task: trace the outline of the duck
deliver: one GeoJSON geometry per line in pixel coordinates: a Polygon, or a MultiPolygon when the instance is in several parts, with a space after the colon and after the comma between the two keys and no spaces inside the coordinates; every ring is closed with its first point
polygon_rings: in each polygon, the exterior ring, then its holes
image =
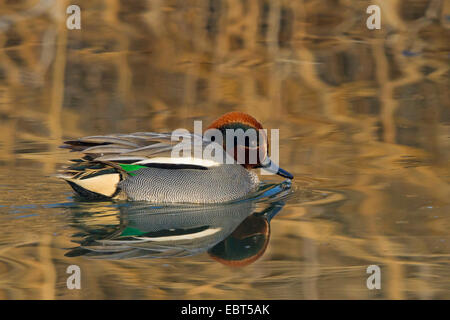
{"type": "MultiPolygon", "coordinates": [[[[205,131],[205,135],[193,134],[186,131],[176,133],[139,132],[124,134],[115,134],[91,136],[65,141],[61,147],[83,154],[80,158],[70,160],[71,164],[61,170],[56,176],[66,181],[72,188],[77,196],[90,200],[106,199],[136,201],[146,201],[156,203],[195,203],[200,204],[229,202],[244,198],[257,190],[261,182],[254,169],[262,168],[287,179],[293,179],[292,175],[272,162],[267,154],[268,140],[262,125],[252,116],[242,112],[234,111],[223,115],[211,123],[205,131]],[[222,150],[223,154],[214,158],[203,157],[202,154],[187,155],[173,152],[181,147],[192,146],[199,142],[203,151],[213,144],[216,150],[222,150]],[[229,130],[241,130],[245,133],[252,129],[262,133],[255,139],[234,140],[233,144],[219,135],[227,136],[229,130]],[[250,157],[250,151],[257,151],[256,159],[250,157]],[[216,133],[207,137],[206,132],[216,133]],[[233,146],[226,149],[227,144],[233,146]]],[[[220,154],[216,151],[210,154],[220,154]]]]}

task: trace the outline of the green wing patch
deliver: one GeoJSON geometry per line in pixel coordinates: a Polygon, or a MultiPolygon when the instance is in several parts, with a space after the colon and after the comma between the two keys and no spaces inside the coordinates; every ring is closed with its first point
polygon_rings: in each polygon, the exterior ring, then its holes
{"type": "Polygon", "coordinates": [[[120,235],[121,237],[125,237],[140,236],[146,233],[139,230],[140,229],[130,227],[126,227],[122,232],[120,235]]]}
{"type": "Polygon", "coordinates": [[[133,176],[136,174],[132,172],[139,170],[143,168],[146,168],[146,166],[137,165],[131,164],[119,164],[119,166],[129,174],[132,176],[133,176]]]}

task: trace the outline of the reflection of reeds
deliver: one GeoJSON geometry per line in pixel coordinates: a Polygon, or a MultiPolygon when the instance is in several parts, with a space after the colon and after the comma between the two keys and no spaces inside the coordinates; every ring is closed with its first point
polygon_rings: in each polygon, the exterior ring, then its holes
{"type": "MultiPolygon", "coordinates": [[[[108,281],[108,275],[131,287],[145,283],[153,287],[141,290],[142,295],[149,298],[192,297],[229,297],[226,289],[247,290],[256,298],[272,297],[258,289],[273,281],[281,290],[274,292],[281,297],[323,298],[323,280],[341,274],[355,291],[347,297],[370,297],[370,293],[348,274],[371,263],[380,263],[386,267],[386,298],[405,298],[413,294],[415,288],[432,291],[439,298],[443,291],[427,289],[427,280],[408,279],[412,263],[399,257],[405,255],[420,267],[426,279],[449,276],[442,263],[448,261],[448,251],[434,251],[431,238],[413,238],[399,230],[396,221],[409,220],[407,212],[415,212],[416,228],[437,238],[447,235],[440,224],[428,221],[418,207],[423,206],[422,198],[430,199],[431,206],[445,208],[450,192],[448,184],[448,124],[448,16],[450,8],[446,1],[373,1],[382,7],[382,31],[369,31],[365,27],[367,1],[328,1],[184,1],[87,1],[82,4],[82,31],[65,30],[64,2],[56,0],[57,9],[48,9],[52,1],[26,2],[12,6],[1,0],[0,5],[0,175],[20,181],[44,181],[52,192],[58,192],[62,186],[20,168],[41,165],[45,174],[53,173],[56,164],[69,157],[55,150],[63,138],[99,133],[173,129],[192,125],[193,118],[209,120],[228,110],[241,110],[253,114],[268,127],[281,128],[281,164],[294,172],[317,179],[316,187],[339,188],[352,193],[351,200],[337,206],[287,207],[283,212],[288,219],[278,218],[273,222],[274,244],[286,248],[280,260],[267,251],[268,258],[244,270],[247,282],[225,267],[207,264],[199,258],[182,266],[195,275],[190,282],[171,274],[162,266],[152,265],[150,275],[144,262],[133,262],[134,271],[125,271],[130,266],[121,262],[104,262],[101,268],[90,261],[82,262],[93,297],[120,296],[133,297],[131,288],[115,293],[108,281]],[[200,287],[195,284],[218,272],[224,276],[200,287]],[[330,212],[339,217],[339,221],[319,219],[330,212]],[[365,230],[352,236],[348,230],[359,227],[365,230]],[[310,221],[302,221],[302,215],[313,215],[310,221]],[[412,248],[419,250],[421,255],[415,256],[412,248]],[[409,201],[396,199],[405,196],[409,201]]],[[[65,274],[62,266],[73,263],[60,255],[49,237],[40,242],[39,275],[29,279],[32,297],[52,298],[64,291],[65,283],[54,274],[65,274]]],[[[34,197],[15,193],[1,198],[8,203],[34,197]]],[[[34,251],[26,246],[15,253],[14,261],[24,259],[34,251]]],[[[69,297],[84,296],[80,293],[70,293],[69,297]]],[[[19,298],[21,293],[14,291],[11,296],[19,298]]]]}
{"type": "MultiPolygon", "coordinates": [[[[62,137],[61,120],[61,111],[63,106],[64,86],[64,74],[66,62],[67,30],[64,24],[64,17],[63,13],[67,5],[67,1],[58,1],[55,5],[55,12],[54,17],[57,27],[57,31],[55,47],[55,59],[53,64],[52,83],[52,88],[50,102],[50,107],[48,120],[50,133],[50,138],[54,141],[60,141],[62,137]]],[[[46,172],[49,172],[55,169],[55,160],[50,158],[46,160],[45,165],[47,169],[46,172]]],[[[51,150],[51,151],[56,152],[55,144],[53,144],[51,150]]]]}

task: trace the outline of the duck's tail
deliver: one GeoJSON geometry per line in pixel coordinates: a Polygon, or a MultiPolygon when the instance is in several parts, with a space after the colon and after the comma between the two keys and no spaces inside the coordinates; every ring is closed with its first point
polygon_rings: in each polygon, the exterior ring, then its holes
{"type": "Polygon", "coordinates": [[[119,182],[123,180],[128,174],[119,166],[115,164],[84,160],[73,160],[74,163],[62,172],[56,175],[58,177],[68,182],[75,192],[83,198],[92,199],[118,198],[120,194],[119,182]]]}
{"type": "Polygon", "coordinates": [[[115,198],[121,199],[125,197],[120,191],[120,181],[133,174],[133,171],[137,171],[145,166],[133,165],[140,161],[147,160],[149,156],[171,151],[173,142],[170,134],[142,133],[135,133],[131,134],[115,134],[103,136],[94,136],[86,137],[75,140],[65,141],[61,148],[68,149],[73,152],[81,152],[85,155],[80,159],[72,160],[73,164],[54,176],[64,179],[68,182],[75,192],[83,197],[92,199],[115,198]]]}

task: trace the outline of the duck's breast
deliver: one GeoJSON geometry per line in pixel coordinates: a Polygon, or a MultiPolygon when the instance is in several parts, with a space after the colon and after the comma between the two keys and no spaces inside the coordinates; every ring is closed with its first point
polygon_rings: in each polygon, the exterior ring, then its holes
{"type": "Polygon", "coordinates": [[[119,186],[126,195],[129,200],[140,201],[165,202],[178,203],[216,203],[229,201],[244,197],[258,188],[259,180],[256,174],[237,164],[231,164],[205,168],[205,170],[197,169],[177,169],[145,168],[135,171],[135,175],[122,181],[119,186]]]}

